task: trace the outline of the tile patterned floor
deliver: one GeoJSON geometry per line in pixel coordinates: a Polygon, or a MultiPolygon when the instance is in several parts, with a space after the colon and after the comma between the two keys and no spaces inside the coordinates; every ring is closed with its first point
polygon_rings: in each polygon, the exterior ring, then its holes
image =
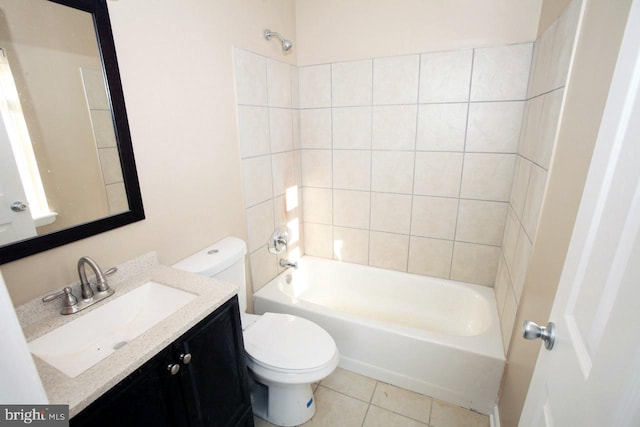
{"type": "MultiPolygon", "coordinates": [[[[457,427],[489,427],[489,420],[487,416],[391,385],[339,368],[333,374],[318,384],[314,392],[317,407],[315,416],[302,426],[308,427],[457,427]]],[[[272,427],[273,425],[259,418],[254,417],[256,427],[272,427]]]]}

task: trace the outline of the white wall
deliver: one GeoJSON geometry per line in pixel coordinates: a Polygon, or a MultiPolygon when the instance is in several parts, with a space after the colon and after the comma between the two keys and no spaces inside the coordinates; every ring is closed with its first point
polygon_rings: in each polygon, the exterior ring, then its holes
{"type": "Polygon", "coordinates": [[[296,0],[296,14],[298,57],[298,66],[424,52],[508,44],[534,41],[537,35],[538,21],[542,0],[520,0],[516,1],[502,0],[392,0],[296,0]]]}
{"type": "Polygon", "coordinates": [[[18,304],[77,280],[76,262],[81,255],[91,255],[103,269],[156,249],[162,263],[170,264],[223,237],[231,234],[246,238],[241,181],[241,167],[237,133],[232,48],[238,46],[295,64],[297,51],[285,56],[278,43],[266,41],[262,35],[263,28],[271,28],[293,38],[295,28],[293,0],[246,0],[222,1],[195,0],[184,2],[164,0],[108,1],[146,217],[143,221],[1,266],[13,303],[18,304]]]}

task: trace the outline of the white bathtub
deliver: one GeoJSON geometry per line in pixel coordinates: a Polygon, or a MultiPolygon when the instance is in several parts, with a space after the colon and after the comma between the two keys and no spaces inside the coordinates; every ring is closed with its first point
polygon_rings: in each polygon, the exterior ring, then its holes
{"type": "Polygon", "coordinates": [[[254,308],[256,313],[277,312],[297,315],[313,321],[321,326],[333,336],[341,355],[340,366],[351,371],[487,414],[491,413],[495,404],[505,361],[500,332],[500,326],[493,291],[486,287],[306,256],[298,261],[299,269],[285,271],[254,294],[254,308]]]}

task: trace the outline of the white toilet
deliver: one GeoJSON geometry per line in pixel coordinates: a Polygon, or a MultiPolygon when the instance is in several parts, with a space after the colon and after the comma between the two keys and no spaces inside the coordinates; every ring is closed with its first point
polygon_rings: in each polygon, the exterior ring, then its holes
{"type": "Polygon", "coordinates": [[[339,352],[332,337],[323,329],[311,321],[295,316],[276,313],[266,313],[262,316],[245,313],[247,306],[244,257],[246,253],[246,243],[236,237],[228,237],[175,264],[176,268],[235,284],[239,287],[238,294],[246,357],[246,363],[250,373],[252,405],[254,414],[274,424],[284,426],[294,426],[304,423],[314,415],[316,407],[311,387],[312,383],[322,380],[334,371],[339,362],[339,352]]]}

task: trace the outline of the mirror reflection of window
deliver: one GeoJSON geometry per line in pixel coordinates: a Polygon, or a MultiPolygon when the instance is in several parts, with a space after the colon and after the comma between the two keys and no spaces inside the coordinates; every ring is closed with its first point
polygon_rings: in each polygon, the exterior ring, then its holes
{"type": "Polygon", "coordinates": [[[2,162],[15,161],[29,209],[36,227],[54,223],[57,214],[51,211],[48,204],[30,137],[8,58],[4,50],[0,47],[0,110],[13,155],[13,159],[9,158],[2,159],[2,162]]]}

